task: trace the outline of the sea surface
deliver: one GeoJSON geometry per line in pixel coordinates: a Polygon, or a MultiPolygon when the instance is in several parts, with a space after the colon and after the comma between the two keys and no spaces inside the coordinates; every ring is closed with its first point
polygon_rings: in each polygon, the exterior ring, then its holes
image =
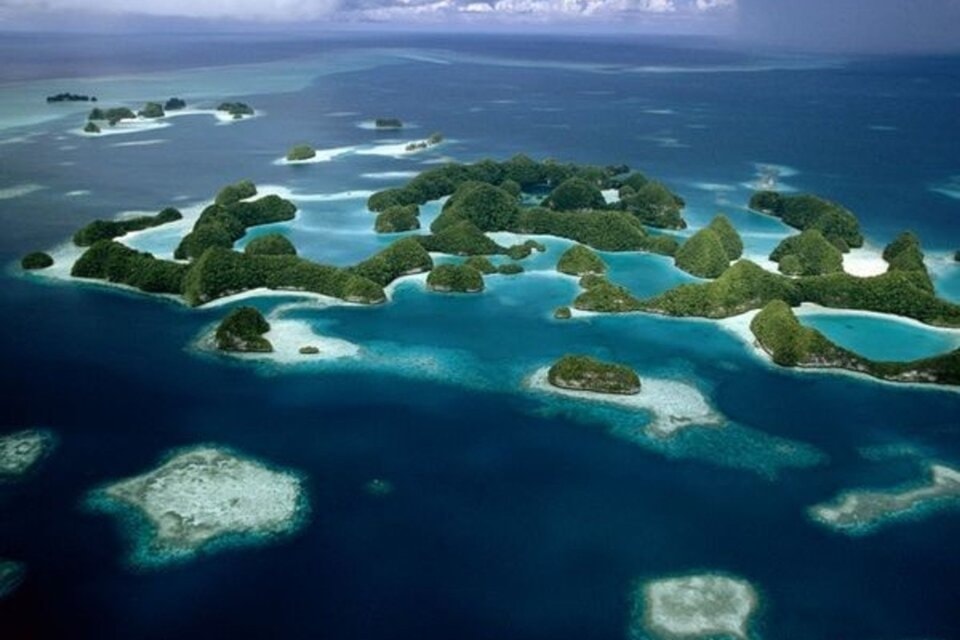
{"type": "MultiPolygon", "coordinates": [[[[205,352],[198,344],[233,305],[196,309],[118,289],[21,274],[18,259],[28,251],[57,248],[88,221],[175,206],[195,212],[225,184],[245,178],[287,194],[301,207],[297,220],[250,233],[283,232],[308,258],[343,266],[356,263],[394,239],[375,236],[365,198],[440,162],[507,158],[517,153],[578,163],[627,164],[663,181],[686,199],[687,236],[723,210],[743,234],[748,257],[763,258],[790,230],[745,208],[752,191],[773,166],[780,190],[818,192],[856,211],[871,246],[878,249],[906,228],[920,235],[939,294],[960,302],[960,269],[951,258],[960,245],[960,58],[819,58],[736,51],[709,40],[340,34],[320,37],[16,36],[0,39],[0,301],[3,398],[0,433],[39,426],[57,433],[58,447],[31,478],[0,486],[0,555],[27,564],[26,582],[0,605],[0,638],[236,638],[612,640],[644,635],[631,625],[631,592],[638,581],[693,572],[729,573],[751,581],[762,597],[753,638],[942,639],[960,638],[960,510],[943,509],[854,538],[813,523],[806,510],[849,489],[923,483],[929,462],[960,465],[960,394],[949,390],[896,386],[845,374],[778,370],[716,323],[634,315],[553,321],[552,311],[577,295],[576,281],[555,274],[556,258],[571,243],[551,238],[518,277],[490,276],[486,293],[470,297],[429,294],[417,278],[399,283],[389,303],[373,308],[328,305],[285,295],[247,299],[275,319],[290,319],[361,347],[356,359],[302,364],[234,359],[205,352]],[[131,532],[84,504],[90,489],[153,468],[170,450],[199,443],[218,444],[305,475],[311,509],[309,522],[291,538],[215,553],[157,570],[130,566],[131,532]],[[538,394],[525,386],[526,377],[568,351],[629,363],[644,377],[682,381],[701,392],[727,424],[686,430],[667,441],[647,434],[648,413],[538,394]],[[208,114],[179,116],[162,128],[93,138],[79,135],[89,103],[45,105],[42,97],[63,91],[98,95],[101,107],[181,97],[202,110],[227,99],[249,102],[260,116],[223,125],[208,114]],[[337,151],[329,161],[290,167],[277,162],[289,147],[302,142],[337,151]],[[416,155],[396,148],[442,131],[446,142],[416,155]],[[410,124],[401,132],[374,132],[363,124],[391,115],[410,124]],[[394,491],[378,496],[365,489],[373,478],[387,481],[394,491]]],[[[873,357],[912,359],[956,347],[956,341],[921,326],[840,314],[806,319],[843,345],[873,357]]],[[[693,280],[657,255],[604,254],[614,279],[644,297],[693,280]]],[[[168,256],[183,230],[162,228],[127,240],[134,247],[168,256]]],[[[436,203],[423,211],[425,226],[439,210],[436,203]]]]}

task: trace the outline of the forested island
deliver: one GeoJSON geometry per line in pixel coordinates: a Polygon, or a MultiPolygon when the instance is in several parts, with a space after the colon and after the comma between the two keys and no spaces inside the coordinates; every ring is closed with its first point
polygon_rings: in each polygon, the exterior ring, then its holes
{"type": "Polygon", "coordinates": [[[391,117],[375,119],[374,124],[376,129],[385,129],[389,130],[394,129],[400,129],[404,127],[403,123],[399,118],[391,117]]]}
{"type": "Polygon", "coordinates": [[[585,355],[566,355],[550,367],[548,374],[548,382],[559,388],[607,394],[632,395],[639,393],[641,389],[641,383],[637,373],[625,365],[605,362],[585,355]]]}
{"type": "Polygon", "coordinates": [[[65,92],[45,97],[48,104],[52,103],[67,102],[97,102],[97,97],[80,94],[76,94],[68,92],[65,92]]]}
{"type": "Polygon", "coordinates": [[[270,331],[270,325],[258,310],[252,307],[238,307],[230,312],[218,326],[215,333],[216,346],[221,351],[244,352],[273,352],[273,345],[262,335],[270,331]]]}

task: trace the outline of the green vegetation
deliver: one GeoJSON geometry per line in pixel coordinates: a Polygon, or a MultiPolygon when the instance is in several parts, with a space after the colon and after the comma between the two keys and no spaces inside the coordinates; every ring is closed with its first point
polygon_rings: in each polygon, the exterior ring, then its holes
{"type": "Polygon", "coordinates": [[[543,206],[556,210],[567,211],[580,210],[603,209],[606,205],[605,200],[600,190],[596,185],[581,178],[574,177],[566,180],[557,186],[543,202],[543,206]]]}
{"type": "Polygon", "coordinates": [[[399,277],[431,270],[433,266],[433,262],[427,251],[423,247],[415,238],[410,237],[397,240],[380,252],[355,266],[352,271],[357,274],[380,285],[385,286],[399,277]]]}
{"type": "Polygon", "coordinates": [[[428,251],[464,256],[475,255],[489,255],[505,253],[506,249],[498,244],[488,237],[474,224],[468,220],[463,220],[445,228],[438,233],[426,236],[416,236],[416,240],[428,251]]]}
{"type": "Polygon", "coordinates": [[[181,99],[176,97],[172,97],[166,101],[162,108],[166,111],[170,111],[181,110],[186,107],[186,102],[181,99]]]}
{"type": "Polygon", "coordinates": [[[626,182],[620,189],[620,198],[619,207],[635,216],[644,224],[658,228],[681,229],[686,228],[686,223],[680,215],[685,205],[684,200],[672,192],[664,184],[642,178],[645,182],[641,184],[639,179],[634,177],[626,182]]]}
{"type": "Polygon", "coordinates": [[[571,247],[562,254],[557,265],[557,270],[562,273],[570,275],[579,276],[590,274],[602,274],[606,272],[607,267],[603,260],[594,251],[583,245],[578,244],[571,247]]]}
{"type": "Polygon", "coordinates": [[[84,127],[83,131],[86,133],[97,134],[101,133],[101,128],[95,123],[89,120],[84,127]]]}
{"type": "Polygon", "coordinates": [[[695,316],[713,318],[722,318],[740,314],[752,309],[760,308],[772,300],[778,299],[786,301],[793,306],[803,301],[797,283],[780,275],[768,272],[748,260],[740,260],[730,267],[714,281],[706,283],[684,284],[642,302],[639,306],[646,311],[674,316],[695,316]]]}
{"type": "Polygon", "coordinates": [[[257,189],[254,183],[249,180],[243,180],[222,188],[216,197],[215,204],[222,205],[227,205],[232,204],[241,200],[250,198],[257,195],[257,189]]]}
{"type": "Polygon", "coordinates": [[[74,244],[81,247],[90,246],[99,240],[112,239],[128,233],[158,226],[182,219],[182,214],[175,208],[166,208],[153,216],[143,216],[122,220],[96,220],[83,227],[74,234],[73,239],[74,244]]]}
{"type": "Polygon", "coordinates": [[[558,320],[567,320],[572,318],[572,312],[570,308],[566,306],[557,308],[554,312],[553,317],[558,320]]]}
{"type": "Polygon", "coordinates": [[[717,214],[707,227],[717,234],[726,252],[727,256],[730,261],[734,261],[742,257],[743,249],[743,243],[739,234],[727,216],[723,214],[717,214]]]}
{"type": "Polygon", "coordinates": [[[54,262],[53,258],[48,254],[44,252],[32,252],[21,258],[21,268],[25,270],[34,270],[43,269],[52,266],[54,262]]]}
{"type": "Polygon", "coordinates": [[[157,259],[149,253],[140,252],[112,240],[98,240],[73,264],[71,275],[75,277],[97,279],[127,285],[149,293],[180,294],[183,288],[184,279],[188,270],[187,265],[157,259]]]}
{"type": "Polygon", "coordinates": [[[156,102],[147,102],[144,106],[138,113],[141,118],[154,119],[164,117],[165,113],[162,105],[156,102]]]}
{"type": "Polygon", "coordinates": [[[465,265],[442,264],[436,267],[431,271],[427,279],[427,286],[431,291],[446,292],[475,293],[484,290],[484,283],[482,274],[472,267],[465,265]]]}
{"type": "Polygon", "coordinates": [[[630,395],[639,393],[641,389],[641,382],[635,371],[625,365],[605,362],[585,355],[565,355],[550,367],[548,374],[548,381],[552,385],[560,388],[587,391],[598,393],[630,395]]]}
{"type": "Polygon", "coordinates": [[[797,284],[803,300],[829,307],[863,310],[894,314],[915,319],[928,324],[939,326],[960,326],[960,306],[938,298],[928,287],[928,277],[925,272],[891,270],[884,274],[866,278],[858,278],[845,273],[841,273],[798,279],[797,284]]]}
{"type": "Polygon", "coordinates": [[[524,267],[516,262],[508,263],[499,265],[496,270],[498,274],[505,275],[516,275],[524,272],[524,267]]]}
{"type": "Polygon", "coordinates": [[[316,152],[314,148],[307,144],[301,144],[293,147],[289,150],[286,156],[286,160],[293,162],[307,160],[316,157],[316,152]]]}
{"type": "Polygon", "coordinates": [[[251,116],[255,113],[253,108],[242,102],[222,102],[217,108],[218,111],[226,112],[235,119],[240,119],[246,116],[251,116]]]}
{"type": "Polygon", "coordinates": [[[398,205],[390,207],[377,215],[374,225],[376,233],[389,233],[404,232],[419,229],[420,227],[419,215],[420,211],[418,205],[413,204],[409,205],[398,205]]]}
{"type": "Polygon", "coordinates": [[[444,228],[463,220],[468,220],[482,231],[500,231],[512,228],[516,223],[519,212],[519,206],[516,198],[498,187],[480,182],[468,182],[461,184],[444,206],[442,213],[430,228],[435,232],[440,231],[444,228]]]}
{"type": "Polygon", "coordinates": [[[609,313],[620,313],[641,310],[641,302],[632,295],[625,287],[615,284],[600,276],[591,275],[583,278],[580,284],[587,289],[575,299],[573,306],[579,310],[609,313]]]}
{"type": "Polygon", "coordinates": [[[118,107],[105,109],[97,108],[92,109],[88,117],[88,121],[107,121],[110,126],[114,126],[120,121],[126,119],[136,119],[136,114],[130,109],[126,107],[118,107]]]}
{"type": "Polygon", "coordinates": [[[541,208],[530,208],[522,211],[515,229],[510,230],[525,234],[550,235],[567,238],[602,251],[647,251],[664,255],[674,255],[678,244],[672,237],[649,235],[638,220],[626,212],[613,211],[560,212],[541,208]]]}
{"type": "Polygon", "coordinates": [[[934,289],[932,280],[924,262],[924,257],[918,237],[911,232],[905,231],[899,235],[884,250],[882,256],[889,266],[889,270],[913,273],[918,285],[932,292],[934,289]]]}
{"type": "Polygon", "coordinates": [[[236,352],[273,352],[273,345],[262,335],[270,331],[270,325],[258,310],[252,307],[240,307],[231,311],[218,326],[215,335],[218,350],[236,352]]]}
{"type": "Polygon", "coordinates": [[[68,92],[65,92],[45,97],[48,104],[52,103],[67,102],[89,102],[87,101],[97,102],[96,96],[91,96],[80,94],[75,94],[68,92]]]}
{"type": "Polygon", "coordinates": [[[956,385],[960,384],[960,349],[938,356],[909,362],[879,362],[868,359],[836,345],[818,331],[802,325],[788,305],[782,301],[771,301],[751,322],[751,330],[759,343],[777,364],[790,367],[797,366],[816,368],[838,368],[866,374],[889,381],[934,383],[956,385]]]}
{"type": "Polygon", "coordinates": [[[251,255],[297,255],[297,250],[290,240],[281,234],[274,233],[257,237],[250,241],[244,248],[244,253],[251,255]]]}
{"type": "MultiPolygon", "coordinates": [[[[244,236],[248,227],[293,220],[297,209],[293,203],[274,195],[269,195],[254,201],[234,201],[234,194],[223,199],[231,204],[215,204],[208,207],[203,211],[194,226],[193,230],[183,238],[173,254],[176,259],[191,259],[199,257],[207,249],[212,247],[231,248],[236,240],[244,236]]],[[[218,197],[219,202],[226,189],[218,197]]]]}
{"type": "Polygon", "coordinates": [[[786,224],[800,230],[815,229],[820,231],[827,240],[845,252],[851,247],[859,247],[863,245],[863,237],[860,231],[859,222],[851,212],[836,203],[808,194],[786,196],[770,191],[761,191],[752,195],[749,206],[752,209],[778,217],[786,224]]]}
{"type": "Polygon", "coordinates": [[[188,303],[195,306],[226,296],[258,288],[310,292],[359,303],[370,304],[385,301],[385,295],[381,286],[370,280],[349,270],[315,263],[295,256],[249,255],[221,248],[210,248],[191,264],[183,282],[183,295],[188,303]]]}
{"type": "Polygon", "coordinates": [[[481,256],[471,256],[466,259],[463,264],[475,269],[484,275],[492,274],[497,272],[497,267],[485,256],[481,256]]]}
{"type": "Polygon", "coordinates": [[[675,257],[675,263],[678,268],[697,277],[706,278],[715,278],[721,275],[729,266],[729,259],[727,251],[718,233],[708,226],[703,228],[687,240],[678,250],[675,257]]]}
{"type": "Polygon", "coordinates": [[[404,126],[402,122],[399,118],[377,118],[375,121],[375,127],[378,129],[399,129],[404,126]]]}
{"type": "Polygon", "coordinates": [[[826,239],[818,229],[807,229],[801,233],[784,239],[770,255],[770,259],[779,264],[779,270],[786,275],[795,276],[809,276],[829,274],[843,271],[843,256],[840,250],[826,239]]]}

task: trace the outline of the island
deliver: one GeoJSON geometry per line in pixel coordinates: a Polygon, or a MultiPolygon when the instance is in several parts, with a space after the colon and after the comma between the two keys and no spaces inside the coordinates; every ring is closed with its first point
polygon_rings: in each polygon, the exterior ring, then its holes
{"type": "Polygon", "coordinates": [[[146,567],[188,560],[200,553],[216,551],[228,546],[259,544],[294,532],[304,523],[308,509],[302,478],[297,474],[273,468],[222,447],[202,445],[173,452],[159,467],[140,475],[111,483],[93,491],[87,499],[90,507],[119,517],[131,526],[127,530],[133,539],[132,564],[146,567]]]}
{"type": "Polygon", "coordinates": [[[428,276],[426,282],[428,290],[436,292],[478,293],[484,290],[483,274],[471,267],[463,264],[443,264],[435,267],[428,276]]]}
{"type": "Polygon", "coordinates": [[[555,309],[553,315],[554,319],[561,320],[568,320],[572,318],[572,312],[570,308],[566,306],[562,306],[555,309]]]}
{"type": "Polygon", "coordinates": [[[637,217],[643,224],[653,227],[668,229],[684,229],[688,225],[682,217],[682,211],[685,206],[685,201],[660,182],[651,179],[639,172],[635,172],[618,181],[614,181],[609,187],[617,188],[619,200],[614,206],[626,211],[637,217]]]}
{"type": "Polygon", "coordinates": [[[419,206],[415,204],[408,205],[396,205],[388,208],[378,214],[375,220],[374,228],[377,233],[394,233],[403,232],[420,229],[421,226],[419,218],[420,210],[419,206]]]}
{"type": "Polygon", "coordinates": [[[187,106],[185,100],[175,97],[171,97],[164,103],[163,108],[166,111],[171,111],[182,110],[187,106]]]}
{"type": "Polygon", "coordinates": [[[929,480],[924,484],[885,491],[877,490],[856,490],[847,492],[827,503],[810,507],[809,514],[813,520],[823,525],[851,535],[864,535],[875,531],[884,524],[906,518],[916,518],[937,508],[957,505],[960,498],[960,471],[944,465],[930,464],[928,468],[929,480]]]}
{"type": "Polygon", "coordinates": [[[691,236],[677,251],[675,257],[675,265],[680,269],[692,275],[702,278],[717,278],[729,267],[731,260],[735,260],[742,255],[743,245],[740,236],[726,217],[721,214],[714,218],[711,223],[691,236]]]}
{"type": "MultiPolygon", "coordinates": [[[[422,172],[405,186],[376,192],[368,199],[367,206],[371,211],[380,212],[397,205],[422,204],[450,195],[441,213],[430,226],[434,237],[459,223],[469,222],[482,233],[504,231],[522,234],[551,235],[566,238],[602,251],[646,251],[673,256],[679,243],[670,236],[649,234],[644,228],[643,215],[638,206],[646,195],[634,195],[632,208],[620,202],[608,204],[596,193],[620,185],[628,168],[620,166],[600,167],[585,165],[566,165],[551,161],[538,162],[521,155],[504,162],[485,160],[471,164],[451,163],[422,172]],[[532,204],[521,195],[545,191],[549,192],[541,202],[532,204]],[[597,206],[584,209],[583,204],[597,206]]],[[[429,250],[464,255],[490,254],[499,252],[488,238],[485,248],[475,241],[467,254],[458,244],[450,251],[443,242],[424,240],[433,245],[429,250]]],[[[681,199],[670,194],[670,205],[679,211],[681,199]]],[[[650,207],[659,211],[659,206],[650,202],[650,207]]]]}
{"type": "Polygon", "coordinates": [[[568,355],[561,358],[551,366],[548,372],[548,382],[558,388],[605,394],[634,395],[640,393],[641,383],[637,373],[625,365],[605,362],[586,355],[568,355]]]}
{"type": "Polygon", "coordinates": [[[85,125],[83,129],[84,132],[90,134],[98,134],[102,132],[101,128],[95,123],[89,120],[85,125]]]}
{"type": "Polygon", "coordinates": [[[147,102],[142,109],[138,112],[138,116],[145,119],[155,119],[164,117],[166,115],[163,107],[160,103],[154,102],[147,102]]]}
{"type": "Polygon", "coordinates": [[[226,113],[234,119],[238,120],[248,116],[253,116],[255,113],[254,109],[247,104],[242,102],[223,102],[217,106],[217,111],[226,113]]]}
{"type": "Polygon", "coordinates": [[[402,121],[398,118],[389,117],[387,118],[375,118],[374,125],[376,129],[400,129],[404,126],[402,121]]]}
{"type": "Polygon", "coordinates": [[[486,256],[479,255],[468,257],[463,264],[475,269],[484,275],[488,275],[497,273],[497,268],[486,256]]]}
{"type": "Polygon", "coordinates": [[[636,298],[623,286],[616,284],[601,276],[589,275],[580,279],[580,285],[585,291],[574,300],[573,307],[579,310],[606,313],[622,313],[641,310],[641,301],[636,298]]]}
{"type": "Polygon", "coordinates": [[[15,591],[22,582],[26,572],[25,567],[22,563],[10,560],[0,557],[0,599],[7,597],[15,591]]]}
{"type": "Polygon", "coordinates": [[[577,244],[566,250],[561,256],[557,265],[557,271],[568,275],[577,276],[583,276],[589,274],[603,275],[606,271],[607,267],[602,258],[589,248],[583,245],[577,244]]]}
{"type": "Polygon", "coordinates": [[[0,436],[0,481],[7,479],[15,479],[31,472],[53,448],[55,442],[53,434],[48,431],[40,429],[29,429],[0,436]]]}
{"type": "Polygon", "coordinates": [[[790,306],[781,300],[774,300],[766,305],[751,321],[750,328],[758,344],[776,364],[787,367],[799,367],[813,369],[840,369],[863,374],[891,382],[926,383],[949,385],[960,385],[960,348],[939,356],[905,362],[880,362],[869,359],[836,345],[817,330],[802,326],[790,306]]]}
{"type": "Polygon", "coordinates": [[[273,352],[273,345],[262,335],[270,331],[270,325],[258,310],[252,307],[238,307],[230,312],[218,326],[215,333],[216,346],[220,351],[241,352],[273,352]]]}
{"type": "Polygon", "coordinates": [[[780,272],[792,276],[815,276],[843,272],[843,254],[835,245],[827,240],[819,229],[806,229],[801,233],[784,239],[769,256],[770,260],[777,263],[780,272]]]}
{"type": "Polygon", "coordinates": [[[289,162],[300,162],[312,159],[316,157],[316,150],[311,146],[307,144],[300,144],[291,148],[286,155],[286,160],[289,162]]]}
{"type": "Polygon", "coordinates": [[[129,233],[154,227],[183,219],[182,212],[169,206],[153,216],[141,216],[119,220],[96,220],[88,224],[76,232],[73,237],[74,244],[80,247],[88,247],[101,240],[113,239],[129,233]]]}
{"type": "Polygon", "coordinates": [[[297,252],[296,248],[288,238],[278,233],[272,233],[255,238],[248,242],[244,248],[244,253],[248,255],[285,255],[296,256],[297,252]]]}
{"type": "Polygon", "coordinates": [[[97,97],[80,94],[77,94],[65,92],[45,97],[48,104],[52,103],[67,102],[97,102],[97,97]]]}
{"type": "Polygon", "coordinates": [[[129,286],[145,292],[182,297],[190,306],[197,306],[215,299],[259,288],[315,293],[361,304],[376,304],[387,300],[383,288],[395,278],[410,272],[418,272],[432,268],[432,260],[416,239],[403,238],[355,267],[342,268],[319,264],[290,253],[290,244],[277,238],[252,243],[251,251],[238,252],[233,250],[233,242],[244,236],[248,227],[285,221],[294,218],[296,205],[273,194],[251,201],[257,193],[256,186],[247,180],[223,187],[213,204],[204,209],[191,231],[181,241],[175,252],[176,261],[159,259],[147,252],[141,252],[108,238],[95,241],[71,266],[72,277],[99,280],[129,286]],[[375,273],[381,285],[367,277],[363,273],[375,273]]]}
{"type": "Polygon", "coordinates": [[[91,110],[88,116],[88,121],[106,121],[112,127],[122,120],[137,118],[136,114],[130,109],[126,107],[118,107],[103,109],[98,107],[91,110]]]}
{"type": "Polygon", "coordinates": [[[799,230],[818,229],[826,239],[845,253],[851,248],[863,246],[864,241],[858,221],[850,211],[836,203],[811,194],[785,195],[772,191],[759,191],[750,198],[749,207],[753,210],[779,218],[786,224],[799,230]]]}
{"type": "Polygon", "coordinates": [[[724,637],[745,640],[751,639],[750,625],[759,605],[759,596],[751,584],[739,578],[716,574],[700,574],[653,580],[638,586],[633,594],[632,637],[639,638],[647,634],[664,640],[699,639],[724,637]]]}
{"type": "Polygon", "coordinates": [[[501,275],[517,275],[525,271],[524,267],[520,264],[515,262],[502,263],[497,267],[496,272],[501,275]]]}
{"type": "Polygon", "coordinates": [[[302,355],[320,355],[320,350],[318,347],[311,345],[306,345],[298,348],[298,353],[302,355]]]}
{"type": "Polygon", "coordinates": [[[54,260],[48,253],[37,251],[25,255],[21,260],[21,268],[25,270],[36,270],[48,268],[54,264],[54,260]]]}
{"type": "Polygon", "coordinates": [[[409,143],[404,147],[404,151],[409,152],[418,151],[440,144],[444,139],[443,134],[436,132],[430,135],[427,139],[409,143]]]}

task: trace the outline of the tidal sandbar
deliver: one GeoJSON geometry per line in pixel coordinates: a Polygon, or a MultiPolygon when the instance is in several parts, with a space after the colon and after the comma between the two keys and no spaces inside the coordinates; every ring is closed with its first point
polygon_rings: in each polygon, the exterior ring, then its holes
{"type": "Polygon", "coordinates": [[[273,469],[220,447],[204,445],[176,452],[157,468],[144,474],[106,485],[92,493],[90,503],[95,508],[125,515],[132,511],[140,521],[134,540],[134,564],[158,564],[190,558],[200,551],[215,550],[219,546],[256,543],[280,535],[292,533],[304,520],[306,501],[301,478],[293,473],[273,469]]]}

